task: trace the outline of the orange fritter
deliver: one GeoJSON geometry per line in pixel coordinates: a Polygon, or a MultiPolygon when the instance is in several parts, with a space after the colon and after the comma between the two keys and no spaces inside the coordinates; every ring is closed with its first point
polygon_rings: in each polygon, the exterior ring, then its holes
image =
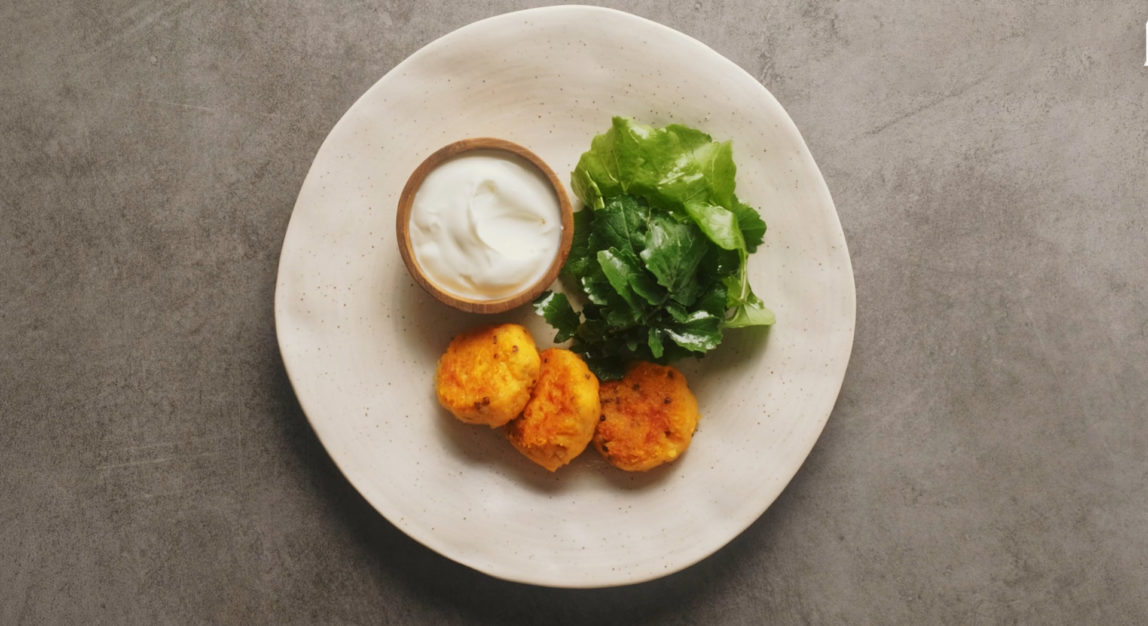
{"type": "Polygon", "coordinates": [[[599,382],[579,356],[567,350],[552,347],[541,354],[542,363],[538,381],[521,417],[508,424],[508,437],[511,443],[528,458],[552,472],[569,462],[583,451],[592,439],[600,415],[599,382]]]}
{"type": "Polygon", "coordinates": [[[539,374],[540,358],[533,339],[525,328],[514,323],[481,328],[455,336],[439,362],[436,374],[436,392],[440,404],[463,422],[499,427],[518,416],[528,401],[539,374]]]}
{"type": "Polygon", "coordinates": [[[696,399],[688,387],[685,377],[673,367],[643,362],[632,366],[621,380],[602,383],[600,393],[602,416],[593,439],[595,447],[613,465],[626,471],[644,471],[676,459],[689,445],[700,418],[696,399]]]}

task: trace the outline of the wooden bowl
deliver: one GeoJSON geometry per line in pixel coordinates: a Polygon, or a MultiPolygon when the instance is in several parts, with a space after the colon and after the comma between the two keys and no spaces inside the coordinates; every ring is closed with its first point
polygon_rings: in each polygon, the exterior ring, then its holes
{"type": "Polygon", "coordinates": [[[504,312],[531,301],[555,281],[570,251],[574,229],[572,208],[563,186],[552,170],[536,155],[525,147],[502,139],[482,137],[461,140],[444,146],[425,159],[412,173],[400,195],[396,221],[399,249],[403,262],[414,280],[426,291],[441,302],[465,312],[490,314],[504,312]],[[451,158],[476,150],[490,150],[506,152],[518,157],[535,167],[550,184],[558,201],[562,230],[558,247],[546,273],[533,284],[525,285],[515,294],[497,299],[473,299],[451,293],[438,287],[419,265],[412,246],[410,235],[410,216],[416,193],[429,173],[451,158]]]}

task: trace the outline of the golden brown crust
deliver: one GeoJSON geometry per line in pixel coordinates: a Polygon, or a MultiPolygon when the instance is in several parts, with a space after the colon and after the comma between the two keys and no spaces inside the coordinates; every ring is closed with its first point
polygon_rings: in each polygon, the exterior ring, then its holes
{"type": "Polygon", "coordinates": [[[602,383],[600,391],[602,415],[593,440],[595,447],[613,465],[626,471],[644,471],[678,458],[688,448],[700,416],[696,399],[688,387],[684,376],[673,367],[641,362],[631,367],[623,379],[602,383]]]}
{"type": "Polygon", "coordinates": [[[436,374],[436,394],[441,405],[463,422],[499,427],[518,416],[528,401],[539,374],[540,358],[533,339],[525,328],[516,324],[505,324],[498,326],[488,326],[458,335],[453,339],[439,362],[436,374]]]}
{"type": "Polygon", "coordinates": [[[567,350],[552,347],[541,354],[542,364],[537,383],[521,417],[508,424],[508,439],[523,455],[552,472],[568,463],[585,449],[591,440],[600,416],[599,382],[579,356],[567,350]]]}

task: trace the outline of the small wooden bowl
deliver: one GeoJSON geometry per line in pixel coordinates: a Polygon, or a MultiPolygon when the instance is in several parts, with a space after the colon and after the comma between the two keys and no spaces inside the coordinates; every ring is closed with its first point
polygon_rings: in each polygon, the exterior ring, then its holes
{"type": "Polygon", "coordinates": [[[465,312],[490,314],[504,312],[531,301],[555,281],[570,251],[574,229],[572,207],[560,181],[546,163],[525,147],[506,140],[484,137],[460,140],[439,149],[424,160],[410,176],[401,193],[397,211],[396,226],[401,257],[413,279],[426,291],[441,302],[465,312]],[[534,284],[526,285],[517,294],[494,300],[475,300],[441,290],[425,273],[417,262],[410,238],[410,215],[416,193],[429,173],[444,162],[463,153],[475,150],[492,150],[510,153],[533,165],[549,181],[558,201],[562,227],[562,232],[556,253],[546,273],[534,284]]]}

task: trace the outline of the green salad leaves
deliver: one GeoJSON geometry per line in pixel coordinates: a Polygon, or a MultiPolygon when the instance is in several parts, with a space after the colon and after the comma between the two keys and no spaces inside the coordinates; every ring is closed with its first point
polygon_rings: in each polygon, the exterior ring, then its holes
{"type": "Polygon", "coordinates": [[[775,316],[750,289],[746,268],[748,255],[760,245],[767,227],[755,209],[739,201],[734,192],[736,171],[730,142],[715,142],[703,132],[677,124],[656,128],[615,116],[609,131],[595,137],[572,173],[572,188],[585,207],[575,214],[574,244],[562,272],[563,285],[583,303],[578,313],[563,293],[545,292],[535,303],[535,309],[557,330],[556,343],[573,339],[572,349],[582,355],[594,372],[604,380],[619,378],[630,360],[644,360],[664,363],[691,355],[700,356],[721,343],[724,329],[772,324],[775,316]]]}

